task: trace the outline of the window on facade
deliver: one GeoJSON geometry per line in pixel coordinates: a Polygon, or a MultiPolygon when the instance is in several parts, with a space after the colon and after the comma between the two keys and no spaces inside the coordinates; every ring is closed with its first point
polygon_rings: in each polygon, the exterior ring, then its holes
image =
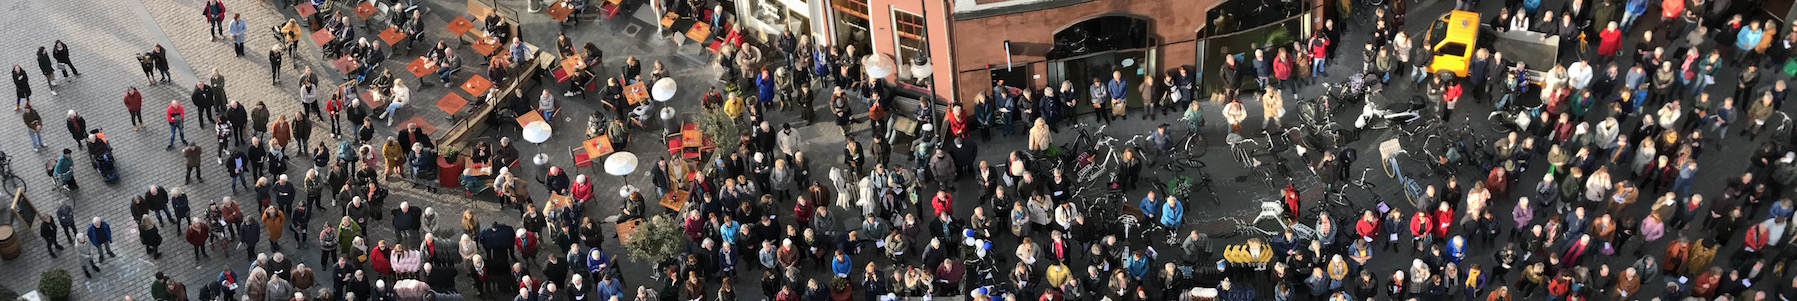
{"type": "Polygon", "coordinates": [[[906,65],[911,63],[912,57],[927,56],[928,47],[925,29],[925,22],[922,16],[898,10],[893,10],[893,26],[897,41],[896,46],[897,62],[906,65]]]}
{"type": "Polygon", "coordinates": [[[857,29],[864,32],[868,30],[869,16],[868,18],[869,6],[866,0],[841,0],[832,2],[838,18],[843,23],[858,27],[857,29]]]}

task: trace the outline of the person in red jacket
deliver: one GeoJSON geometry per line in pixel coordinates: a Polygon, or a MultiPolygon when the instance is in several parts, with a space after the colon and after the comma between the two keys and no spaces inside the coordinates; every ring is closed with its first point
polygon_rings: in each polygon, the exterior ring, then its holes
{"type": "Polygon", "coordinates": [[[1453,209],[1445,204],[1441,204],[1436,207],[1432,220],[1435,226],[1431,229],[1434,237],[1438,237],[1447,238],[1451,225],[1455,221],[1453,209]]]}
{"type": "Polygon", "coordinates": [[[1314,34],[1310,41],[1309,49],[1312,62],[1311,69],[1311,78],[1316,78],[1320,77],[1322,73],[1326,71],[1326,58],[1329,56],[1327,51],[1330,46],[1330,41],[1324,34],[1314,34]]]}
{"type": "Polygon", "coordinates": [[[123,102],[130,116],[130,121],[134,131],[141,130],[145,125],[141,116],[142,100],[142,94],[134,87],[129,87],[124,95],[123,102]]]}
{"type": "MultiPolygon", "coordinates": [[[[165,118],[168,123],[170,128],[169,133],[169,142],[165,149],[172,149],[177,136],[186,145],[188,141],[185,139],[184,126],[185,113],[184,108],[177,100],[171,100],[165,111],[165,118]]],[[[134,119],[137,113],[133,111],[134,119]]]]}
{"type": "Polygon", "coordinates": [[[1379,235],[1379,219],[1372,210],[1365,210],[1361,218],[1356,224],[1355,228],[1356,234],[1360,236],[1360,238],[1370,243],[1373,239],[1379,235]]]}
{"type": "Polygon", "coordinates": [[[1742,245],[1743,253],[1733,257],[1744,259],[1760,258],[1756,255],[1768,245],[1769,235],[1769,227],[1770,221],[1767,222],[1757,223],[1752,226],[1746,231],[1742,245]]]}
{"type": "Polygon", "coordinates": [[[1300,219],[1301,207],[1299,194],[1298,194],[1293,185],[1289,184],[1282,190],[1282,198],[1287,207],[1287,212],[1290,218],[1295,221],[1300,219]]]}
{"type": "Polygon", "coordinates": [[[1419,211],[1411,218],[1410,225],[1410,231],[1413,236],[1413,243],[1414,247],[1412,251],[1412,256],[1416,256],[1421,251],[1426,249],[1431,242],[1430,236],[1432,224],[1428,212],[1424,211],[1419,211]]]}
{"type": "Polygon", "coordinates": [[[193,222],[190,225],[184,232],[184,238],[193,248],[196,261],[204,257],[209,257],[205,250],[205,245],[210,235],[210,228],[207,223],[197,218],[193,218],[193,222]]]}
{"type": "Polygon", "coordinates": [[[1281,89],[1295,91],[1297,87],[1295,82],[1290,81],[1292,73],[1292,69],[1295,64],[1292,60],[1290,53],[1285,49],[1280,49],[1275,59],[1273,69],[1275,78],[1279,81],[1281,89]]]}
{"type": "Polygon", "coordinates": [[[1450,81],[1443,95],[1443,110],[1440,116],[1441,120],[1445,122],[1450,120],[1457,103],[1461,98],[1463,91],[1461,81],[1450,81]]]}
{"type": "Polygon", "coordinates": [[[1599,33],[1600,43],[1597,54],[1600,58],[1598,64],[1607,64],[1620,52],[1620,39],[1623,34],[1618,28],[1618,24],[1612,21],[1607,25],[1606,29],[1599,33]]]}
{"type": "Polygon", "coordinates": [[[935,197],[932,198],[931,203],[933,207],[933,215],[938,216],[942,216],[945,214],[952,216],[954,214],[953,201],[953,197],[946,191],[939,190],[935,197]]]}

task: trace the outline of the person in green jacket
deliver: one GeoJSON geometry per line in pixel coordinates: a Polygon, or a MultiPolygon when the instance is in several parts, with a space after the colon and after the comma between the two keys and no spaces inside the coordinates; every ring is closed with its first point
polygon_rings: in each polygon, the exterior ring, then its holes
{"type": "Polygon", "coordinates": [[[344,257],[352,257],[353,248],[353,244],[349,243],[362,234],[362,227],[346,216],[341,218],[337,231],[338,239],[339,243],[337,248],[339,253],[344,257]]]}

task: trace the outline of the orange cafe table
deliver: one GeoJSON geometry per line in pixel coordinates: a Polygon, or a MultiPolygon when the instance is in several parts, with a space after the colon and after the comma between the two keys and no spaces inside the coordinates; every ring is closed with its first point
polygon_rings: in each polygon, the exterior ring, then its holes
{"type": "Polygon", "coordinates": [[[429,74],[433,74],[441,67],[436,64],[433,64],[423,57],[419,57],[406,65],[406,70],[416,77],[422,78],[429,74]]]}
{"type": "Polygon", "coordinates": [[[604,135],[600,135],[582,142],[583,148],[590,160],[597,162],[601,158],[614,152],[608,136],[604,135]]]}
{"type": "Polygon", "coordinates": [[[459,36],[465,34],[475,26],[465,17],[458,16],[447,24],[446,28],[449,32],[459,36]]]}

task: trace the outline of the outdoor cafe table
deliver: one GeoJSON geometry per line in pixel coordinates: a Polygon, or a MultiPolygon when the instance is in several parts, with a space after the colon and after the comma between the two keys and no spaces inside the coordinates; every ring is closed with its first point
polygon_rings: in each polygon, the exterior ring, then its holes
{"type": "Polygon", "coordinates": [[[573,10],[572,6],[565,1],[559,1],[549,6],[546,10],[546,14],[558,22],[564,22],[572,14],[573,10]]]}
{"type": "Polygon", "coordinates": [[[477,177],[481,177],[490,175],[493,172],[488,168],[486,163],[482,162],[474,162],[470,157],[462,157],[463,164],[464,168],[468,170],[469,175],[477,177]]]}
{"type": "Polygon", "coordinates": [[[365,20],[371,16],[376,13],[376,8],[372,3],[364,1],[360,5],[356,6],[353,12],[358,19],[365,20]]]}
{"type": "Polygon", "coordinates": [[[344,56],[338,59],[337,59],[332,62],[332,66],[342,73],[347,75],[353,72],[357,68],[359,64],[353,60],[350,56],[344,56]]]}
{"type": "Polygon", "coordinates": [[[545,122],[541,113],[537,110],[532,110],[527,113],[519,116],[515,118],[520,127],[524,127],[533,122],[545,122]]]}
{"type": "Polygon", "coordinates": [[[563,83],[570,79],[573,75],[577,74],[579,65],[582,62],[580,57],[576,56],[570,56],[563,59],[560,64],[561,68],[552,73],[558,83],[563,83]]]}
{"type": "Polygon", "coordinates": [[[491,39],[483,33],[479,32],[475,32],[476,39],[470,46],[476,51],[483,56],[491,56],[498,46],[499,41],[491,39]]]}
{"type": "Polygon", "coordinates": [[[311,37],[317,46],[322,47],[324,46],[333,40],[335,36],[330,31],[325,29],[321,29],[311,34],[311,37]]]}
{"type": "Polygon", "coordinates": [[[435,73],[439,68],[439,66],[430,62],[425,57],[419,57],[406,65],[406,70],[416,77],[422,78],[429,74],[435,73]]]}
{"type": "Polygon", "coordinates": [[[684,206],[689,195],[689,192],[685,190],[677,189],[664,195],[658,203],[659,205],[672,211],[678,211],[684,206]]]}
{"type": "Polygon", "coordinates": [[[598,161],[603,157],[612,153],[615,151],[609,141],[609,137],[605,135],[600,135],[582,142],[582,145],[590,161],[598,161]]]}
{"type": "Polygon", "coordinates": [[[640,225],[641,219],[634,219],[627,221],[622,221],[617,223],[615,230],[620,241],[628,241],[629,239],[634,233],[640,225]]]}
{"type": "Polygon", "coordinates": [[[402,41],[407,37],[404,33],[399,32],[397,27],[390,27],[378,34],[379,38],[390,46],[393,46],[402,41]]]}
{"type": "Polygon", "coordinates": [[[697,22],[686,32],[686,36],[697,42],[704,42],[704,40],[709,34],[711,29],[709,24],[702,22],[697,22]]]}
{"type": "Polygon", "coordinates": [[[436,103],[436,107],[442,111],[453,116],[455,113],[459,112],[469,103],[463,98],[457,94],[453,93],[446,93],[445,96],[436,103]]]}
{"type": "Polygon", "coordinates": [[[446,25],[446,29],[451,33],[458,36],[465,34],[475,26],[465,17],[458,16],[446,25]]]}
{"type": "Polygon", "coordinates": [[[295,6],[296,10],[300,17],[304,19],[308,19],[317,12],[316,8],[308,1],[303,1],[299,4],[295,6]]]}
{"type": "Polygon", "coordinates": [[[703,136],[700,130],[695,126],[688,125],[681,132],[682,145],[685,147],[700,147],[703,142],[703,136]]]}
{"type": "Polygon", "coordinates": [[[635,106],[649,99],[650,94],[646,86],[643,82],[638,82],[625,87],[625,97],[629,105],[635,106]]]}
{"type": "Polygon", "coordinates": [[[479,75],[472,75],[465,83],[461,85],[462,89],[470,95],[480,95],[492,86],[492,82],[479,75]]]}

